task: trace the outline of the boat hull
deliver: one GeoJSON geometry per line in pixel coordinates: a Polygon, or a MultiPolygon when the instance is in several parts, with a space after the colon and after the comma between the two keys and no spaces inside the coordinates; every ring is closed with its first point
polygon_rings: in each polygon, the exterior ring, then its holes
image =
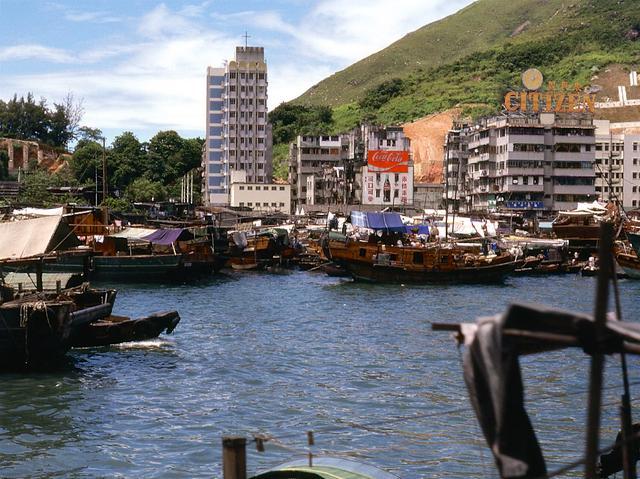
{"type": "Polygon", "coordinates": [[[165,330],[169,335],[175,328],[181,319],[176,311],[162,313],[157,313],[144,318],[136,319],[112,315],[82,327],[75,330],[70,341],[71,347],[97,347],[126,342],[147,340],[156,338],[165,330]]]}
{"type": "Polygon", "coordinates": [[[451,245],[434,245],[426,247],[411,247],[384,245],[361,242],[350,242],[330,241],[328,247],[328,255],[335,264],[345,269],[355,280],[380,283],[412,283],[416,284],[450,282],[477,283],[491,283],[503,281],[505,277],[513,272],[518,264],[509,253],[491,257],[469,255],[459,248],[451,245]]]}
{"type": "Polygon", "coordinates": [[[616,255],[616,259],[618,264],[629,278],[636,279],[640,279],[640,260],[637,255],[633,254],[622,253],[618,252],[616,255]]]}
{"type": "Polygon", "coordinates": [[[361,263],[344,263],[339,263],[348,271],[355,280],[379,283],[408,283],[415,284],[438,283],[491,283],[502,282],[507,276],[513,272],[516,266],[514,262],[500,264],[457,269],[446,271],[440,270],[421,271],[409,270],[402,267],[361,263]]]}

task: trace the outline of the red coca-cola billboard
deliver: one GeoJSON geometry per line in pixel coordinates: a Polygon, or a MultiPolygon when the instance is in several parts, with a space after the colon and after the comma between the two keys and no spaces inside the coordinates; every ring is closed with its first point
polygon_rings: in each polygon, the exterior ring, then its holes
{"type": "Polygon", "coordinates": [[[367,161],[369,171],[380,172],[403,173],[408,173],[409,153],[405,151],[368,150],[367,161]]]}

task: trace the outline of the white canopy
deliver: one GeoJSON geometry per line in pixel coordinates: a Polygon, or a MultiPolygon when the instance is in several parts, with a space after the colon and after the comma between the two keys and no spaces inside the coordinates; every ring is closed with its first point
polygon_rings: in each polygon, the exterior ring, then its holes
{"type": "Polygon", "coordinates": [[[11,213],[15,216],[61,216],[63,213],[63,207],[53,208],[47,209],[26,207],[28,208],[16,209],[11,213]]]}
{"type": "Polygon", "coordinates": [[[157,229],[153,229],[137,227],[128,227],[110,236],[114,237],[123,238],[135,240],[142,240],[142,238],[153,233],[157,231],[157,229]]]}
{"type": "Polygon", "coordinates": [[[76,246],[80,243],[77,237],[61,216],[47,216],[39,218],[19,221],[0,223],[0,260],[11,260],[22,259],[40,256],[55,250],[76,246]]]}

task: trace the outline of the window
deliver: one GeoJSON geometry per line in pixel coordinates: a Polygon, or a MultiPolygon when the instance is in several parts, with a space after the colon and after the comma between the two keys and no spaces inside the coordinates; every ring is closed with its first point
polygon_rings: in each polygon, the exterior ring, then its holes
{"type": "Polygon", "coordinates": [[[280,207],[284,207],[285,205],[284,201],[283,203],[282,201],[280,204],[280,207]]]}
{"type": "Polygon", "coordinates": [[[245,188],[245,187],[241,185],[240,187],[239,185],[239,190],[244,190],[245,188]]]}
{"type": "Polygon", "coordinates": [[[413,263],[416,264],[423,264],[424,262],[423,253],[421,252],[414,252],[413,255],[413,263]]]}
{"type": "Polygon", "coordinates": [[[253,186],[247,186],[247,190],[253,190],[253,186]]]}
{"type": "Polygon", "coordinates": [[[282,185],[280,188],[280,191],[284,191],[285,189],[284,185],[283,187],[282,185]]]}
{"type": "Polygon", "coordinates": [[[252,202],[248,202],[247,205],[247,206],[252,207],[253,205],[253,203],[252,202]]]}
{"type": "Polygon", "coordinates": [[[633,158],[633,165],[637,165],[638,163],[638,158],[633,158]]]}
{"type": "Polygon", "coordinates": [[[398,198],[399,196],[399,190],[395,189],[394,192],[394,198],[398,198]]]}
{"type": "Polygon", "coordinates": [[[272,186],[271,189],[272,191],[276,191],[277,189],[277,187],[276,186],[272,186]]]}
{"type": "Polygon", "coordinates": [[[376,193],[376,198],[380,198],[380,189],[376,189],[375,195],[376,193]]]}
{"type": "Polygon", "coordinates": [[[245,203],[243,202],[239,202],[239,206],[241,207],[245,206],[245,203]]]}
{"type": "Polygon", "coordinates": [[[366,249],[364,248],[360,248],[359,251],[359,256],[361,257],[365,257],[366,255],[366,249]]]}
{"type": "Polygon", "coordinates": [[[396,173],[394,178],[396,183],[399,182],[399,175],[400,174],[396,173]]]}
{"type": "Polygon", "coordinates": [[[277,203],[276,202],[272,202],[271,205],[273,207],[277,207],[277,203]]]}

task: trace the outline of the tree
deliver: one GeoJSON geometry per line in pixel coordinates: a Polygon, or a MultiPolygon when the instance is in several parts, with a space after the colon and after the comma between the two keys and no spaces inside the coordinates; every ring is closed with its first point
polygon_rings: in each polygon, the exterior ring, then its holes
{"type": "Polygon", "coordinates": [[[95,141],[84,142],[76,148],[69,163],[73,174],[80,184],[93,184],[95,181],[96,171],[101,178],[102,176],[102,160],[103,150],[102,146],[95,141]]]}
{"type": "Polygon", "coordinates": [[[153,181],[158,181],[164,184],[170,184],[194,168],[200,167],[201,161],[202,147],[205,141],[199,138],[191,139],[182,139],[174,130],[158,132],[149,142],[147,158],[147,171],[146,176],[153,181]]]}
{"type": "Polygon", "coordinates": [[[62,102],[54,105],[54,109],[49,109],[45,99],[36,102],[32,94],[28,93],[26,97],[18,98],[16,94],[9,102],[0,101],[0,135],[18,139],[36,141],[58,147],[66,147],[69,141],[74,138],[78,132],[78,127],[83,111],[81,103],[75,103],[72,95],[68,94],[62,102]]]}
{"type": "Polygon", "coordinates": [[[147,178],[138,178],[131,183],[127,189],[125,195],[126,199],[132,202],[162,201],[166,199],[167,195],[166,190],[162,183],[156,181],[152,181],[147,178]]]}
{"type": "Polygon", "coordinates": [[[269,113],[269,120],[273,127],[273,140],[274,144],[287,143],[293,141],[297,135],[302,135],[306,134],[317,135],[328,133],[333,125],[332,111],[330,107],[324,106],[307,106],[283,103],[269,113]]]}
{"type": "Polygon", "coordinates": [[[125,132],[114,139],[110,149],[109,162],[109,183],[114,189],[123,191],[136,179],[142,176],[145,172],[146,166],[146,145],[140,142],[132,132],[125,132]]]}

